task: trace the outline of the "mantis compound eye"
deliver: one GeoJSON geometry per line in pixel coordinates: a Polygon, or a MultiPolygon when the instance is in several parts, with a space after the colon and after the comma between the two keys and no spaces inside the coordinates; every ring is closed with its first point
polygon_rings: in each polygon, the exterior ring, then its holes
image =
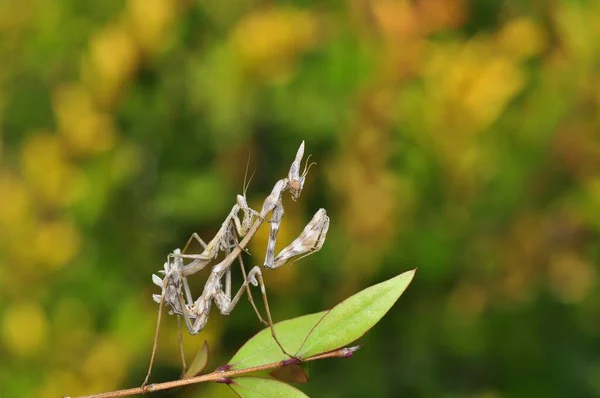
{"type": "Polygon", "coordinates": [[[304,153],[304,140],[300,146],[296,155],[295,159],[290,168],[288,175],[288,188],[294,201],[298,199],[303,188],[304,182],[307,174],[310,168],[314,163],[309,164],[310,154],[308,157],[303,171],[300,174],[300,166],[304,153]]]}

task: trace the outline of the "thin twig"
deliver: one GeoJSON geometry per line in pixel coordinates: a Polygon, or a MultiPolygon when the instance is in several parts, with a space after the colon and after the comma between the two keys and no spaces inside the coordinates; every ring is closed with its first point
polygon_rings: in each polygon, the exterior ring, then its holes
{"type": "MultiPolygon", "coordinates": [[[[138,387],[134,388],[84,396],[74,398],[108,398],[129,396],[137,394],[144,394],[183,386],[205,382],[214,382],[259,371],[283,367],[290,364],[290,359],[238,370],[220,371],[215,371],[211,373],[187,379],[178,380],[148,385],[144,387],[138,387]]],[[[303,362],[318,360],[328,358],[343,358],[350,357],[361,346],[354,346],[352,347],[347,347],[303,359],[303,362]]]]}

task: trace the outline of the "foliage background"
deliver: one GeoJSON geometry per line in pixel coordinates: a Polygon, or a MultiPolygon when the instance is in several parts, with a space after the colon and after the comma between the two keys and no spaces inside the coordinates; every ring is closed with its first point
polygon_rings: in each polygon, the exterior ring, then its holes
{"type": "MultiPolygon", "coordinates": [[[[241,190],[248,153],[254,176],[247,195],[255,209],[287,170],[301,139],[319,165],[311,169],[302,197],[296,204],[287,197],[279,247],[292,240],[319,207],[326,207],[333,222],[323,251],[291,266],[265,273],[275,319],[280,320],[325,309],[369,285],[418,266],[417,278],[393,310],[360,342],[365,346],[354,358],[312,364],[310,383],[300,387],[310,395],[322,397],[584,397],[600,395],[600,293],[598,279],[600,210],[600,1],[439,0],[267,1],[130,0],[79,1],[11,0],[0,3],[0,397],[51,397],[98,392],[142,383],[149,357],[156,312],[150,275],[161,267],[167,252],[183,245],[193,230],[209,241],[241,190]]],[[[206,338],[213,352],[209,367],[221,366],[260,326],[246,300],[227,318],[214,313],[200,337],[184,336],[189,359],[206,338]]],[[[177,378],[179,370],[175,319],[167,316],[161,336],[154,381],[177,378]]],[[[173,397],[231,395],[224,385],[206,385],[170,392],[173,397]]],[[[251,246],[251,263],[262,263],[267,234],[264,229],[251,246]]]]}

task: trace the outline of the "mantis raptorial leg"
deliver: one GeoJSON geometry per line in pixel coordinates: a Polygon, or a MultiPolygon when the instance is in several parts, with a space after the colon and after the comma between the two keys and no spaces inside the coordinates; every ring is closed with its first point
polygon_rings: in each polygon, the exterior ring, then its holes
{"type": "Polygon", "coordinates": [[[324,243],[329,226],[330,220],[326,213],[325,209],[319,209],[298,237],[286,247],[271,261],[265,260],[265,267],[273,269],[280,267],[296,256],[302,255],[301,258],[320,250],[324,243]]]}
{"type": "Polygon", "coordinates": [[[272,211],[270,223],[270,230],[269,239],[267,244],[267,248],[264,265],[269,266],[266,264],[272,264],[274,260],[274,253],[278,234],[281,222],[284,214],[284,210],[281,201],[278,201],[272,211]]]}

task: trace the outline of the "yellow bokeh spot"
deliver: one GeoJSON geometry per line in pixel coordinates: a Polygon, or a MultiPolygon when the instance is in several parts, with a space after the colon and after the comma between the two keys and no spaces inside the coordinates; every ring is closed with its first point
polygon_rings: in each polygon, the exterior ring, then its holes
{"type": "Polygon", "coordinates": [[[348,186],[348,204],[344,212],[346,224],[351,235],[358,239],[364,239],[370,242],[385,241],[396,228],[392,220],[395,219],[397,206],[396,183],[394,174],[382,170],[374,173],[370,176],[361,173],[360,177],[348,186]],[[373,203],[377,203],[377,211],[373,212],[373,203]]]}
{"type": "MultiPolygon", "coordinates": [[[[345,224],[346,230],[353,240],[360,241],[369,246],[376,247],[387,244],[387,240],[398,230],[398,225],[393,222],[401,212],[407,211],[412,205],[412,190],[409,183],[386,169],[390,156],[389,141],[379,128],[368,126],[362,126],[352,136],[352,145],[347,147],[328,176],[332,188],[340,198],[343,205],[341,221],[345,224]],[[377,211],[373,213],[373,203],[377,203],[377,211]],[[405,195],[399,195],[401,190],[405,195]]],[[[369,255],[362,258],[370,259],[369,255]]],[[[358,265],[358,260],[352,262],[358,265]]]]}
{"type": "Polygon", "coordinates": [[[63,220],[56,220],[58,221],[49,222],[39,225],[35,242],[35,251],[38,257],[38,261],[52,269],[57,269],[65,265],[75,257],[79,250],[81,242],[79,232],[75,226],[67,221],[63,220]]]}
{"type": "MultiPolygon", "coordinates": [[[[192,335],[187,332],[183,319],[181,319],[182,325],[182,340],[185,354],[188,361],[194,358],[197,353],[206,341],[209,347],[209,356],[213,352],[218,352],[222,335],[222,321],[214,309],[207,324],[199,335],[192,335]]],[[[179,332],[176,318],[172,316],[166,318],[163,324],[164,331],[161,326],[160,348],[158,358],[162,363],[166,363],[174,367],[181,367],[181,361],[179,343],[179,332]]],[[[151,347],[149,344],[147,348],[143,353],[143,357],[147,357],[148,351],[151,347]]],[[[152,338],[148,340],[152,344],[152,338]]]]}
{"type": "Polygon", "coordinates": [[[505,297],[507,302],[511,302],[518,303],[522,305],[525,305],[532,301],[536,292],[532,289],[533,277],[531,270],[526,269],[522,267],[514,267],[509,269],[503,277],[499,278],[499,289],[505,297]]]}
{"type": "Polygon", "coordinates": [[[32,244],[39,221],[32,216],[23,221],[13,225],[10,229],[4,229],[0,228],[0,245],[7,263],[18,264],[19,273],[11,273],[10,284],[2,291],[5,293],[18,296],[22,293],[20,290],[21,286],[19,284],[15,285],[15,281],[21,279],[25,280],[37,274],[36,278],[41,276],[38,266],[36,251],[32,249],[32,244]]]}
{"type": "Polygon", "coordinates": [[[498,44],[508,55],[518,59],[535,56],[541,53],[546,48],[547,40],[545,33],[532,19],[522,17],[511,20],[498,34],[498,44]]]}
{"type": "Polygon", "coordinates": [[[100,101],[105,104],[110,104],[115,101],[122,86],[131,76],[137,68],[140,56],[137,46],[134,39],[124,27],[117,25],[112,25],[92,37],[90,44],[90,59],[91,67],[97,74],[96,78],[91,82],[100,101]]]}
{"type": "Polygon", "coordinates": [[[116,135],[111,115],[99,110],[92,97],[90,92],[80,85],[65,85],[55,90],[53,97],[53,104],[59,126],[59,130],[70,150],[74,153],[81,156],[88,156],[92,154],[105,152],[113,148],[116,140],[116,135]]]}
{"type": "Polygon", "coordinates": [[[0,226],[4,229],[8,230],[16,228],[27,218],[31,216],[32,207],[31,206],[31,197],[25,186],[14,176],[6,172],[0,174],[0,198],[2,198],[2,204],[0,207],[0,226]]]}
{"type": "Polygon", "coordinates": [[[279,78],[288,74],[297,56],[309,49],[315,43],[316,29],[316,21],[309,13],[286,9],[274,9],[257,13],[251,14],[244,18],[234,30],[230,39],[233,48],[238,57],[242,69],[250,74],[255,74],[270,78],[279,78]]]}
{"type": "Polygon", "coordinates": [[[4,314],[2,326],[2,332],[3,344],[10,353],[16,356],[33,356],[39,351],[46,340],[48,325],[47,318],[39,304],[31,302],[21,302],[8,307],[4,314]]]}
{"type": "MultiPolygon", "coordinates": [[[[491,45],[490,39],[484,35],[479,35],[464,43],[457,43],[445,45],[430,45],[429,56],[423,67],[428,100],[433,106],[439,103],[445,117],[434,127],[436,131],[462,133],[466,137],[486,128],[496,120],[523,86],[525,80],[520,65],[512,58],[495,50],[491,45]]],[[[434,118],[434,114],[427,117],[434,118]]]]}
{"type": "Polygon", "coordinates": [[[548,270],[548,281],[551,291],[560,299],[565,302],[572,303],[576,303],[582,301],[590,291],[596,282],[596,272],[593,266],[573,253],[566,253],[562,254],[557,254],[552,256],[548,270]]]}
{"type": "Polygon", "coordinates": [[[30,136],[24,143],[21,152],[21,168],[23,176],[26,182],[35,192],[39,194],[36,198],[52,206],[62,206],[72,204],[80,195],[81,182],[82,174],[75,166],[69,162],[63,143],[57,135],[41,132],[30,136]]]}
{"type": "Polygon", "coordinates": [[[160,49],[161,40],[170,27],[175,15],[175,2],[171,0],[129,0],[128,15],[131,22],[135,36],[144,50],[150,52],[154,52],[160,49]]]}
{"type": "Polygon", "coordinates": [[[585,185],[586,190],[592,199],[596,206],[596,207],[600,207],[600,177],[594,177],[585,181],[584,185],[585,185]]]}
{"type": "Polygon", "coordinates": [[[125,376],[125,372],[131,358],[125,349],[119,345],[117,341],[109,338],[104,338],[95,344],[82,362],[81,370],[83,374],[93,385],[97,385],[100,391],[115,388],[125,376]]]}
{"type": "Polygon", "coordinates": [[[47,376],[45,381],[37,391],[36,396],[40,398],[54,398],[59,396],[63,396],[67,393],[74,395],[82,395],[86,393],[84,385],[78,375],[73,372],[64,370],[51,370],[47,376]]]}
{"type": "Polygon", "coordinates": [[[495,121],[506,107],[511,99],[514,97],[524,84],[524,80],[521,71],[509,59],[501,57],[497,57],[487,61],[478,72],[475,78],[471,83],[470,89],[464,97],[463,102],[467,111],[472,117],[476,128],[481,129],[485,128],[495,121]]]}
{"type": "Polygon", "coordinates": [[[485,288],[469,282],[463,282],[451,293],[450,304],[456,312],[462,316],[467,320],[475,320],[483,313],[488,301],[488,294],[485,288]]]}
{"type": "Polygon", "coordinates": [[[597,17],[593,14],[598,12],[575,2],[565,2],[554,10],[553,17],[559,41],[564,46],[571,56],[579,61],[578,66],[583,69],[595,61],[598,48],[598,42],[597,38],[599,33],[594,30],[598,29],[597,17]]]}

